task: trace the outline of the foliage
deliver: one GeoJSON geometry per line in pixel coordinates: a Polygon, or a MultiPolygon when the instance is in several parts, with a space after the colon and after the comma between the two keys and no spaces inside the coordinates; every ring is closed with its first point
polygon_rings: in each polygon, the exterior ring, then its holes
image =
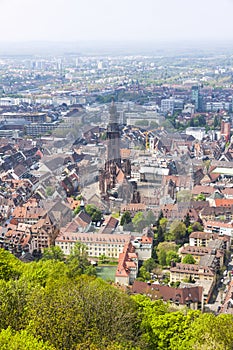
{"type": "MultiPolygon", "coordinates": [[[[174,312],[169,303],[165,304],[162,300],[152,301],[147,297],[140,295],[130,296],[126,293],[93,276],[85,276],[82,272],[88,273],[94,268],[89,264],[83,244],[78,243],[67,262],[51,259],[28,263],[23,263],[8,252],[0,250],[2,278],[0,280],[0,348],[4,350],[71,350],[83,349],[92,350],[102,349],[111,350],[152,350],[156,349],[185,350],[219,350],[224,349],[229,350],[233,349],[233,315],[223,314],[216,316],[212,314],[204,314],[186,309],[174,312]]],[[[158,255],[165,254],[165,260],[176,257],[178,246],[173,242],[160,242],[157,248],[158,255]]],[[[153,259],[149,259],[143,263],[140,270],[141,278],[150,280],[150,272],[160,272],[153,259]]]]}
{"type": "Polygon", "coordinates": [[[166,265],[169,266],[170,266],[172,261],[175,262],[180,262],[180,258],[179,256],[176,252],[172,251],[168,251],[166,254],[166,265]]]}
{"type": "Polygon", "coordinates": [[[143,281],[147,281],[151,279],[151,275],[150,274],[146,269],[144,266],[141,266],[139,270],[139,280],[143,281]]]}
{"type": "Polygon", "coordinates": [[[139,232],[141,231],[147,226],[146,219],[143,213],[141,212],[137,212],[134,217],[133,216],[132,222],[134,226],[134,230],[139,232]]]}
{"type": "Polygon", "coordinates": [[[64,259],[64,255],[62,249],[58,246],[52,246],[44,249],[42,259],[45,260],[52,260],[63,261],[64,259]]]}
{"type": "Polygon", "coordinates": [[[87,250],[85,245],[79,242],[77,242],[74,246],[70,254],[67,259],[68,272],[68,276],[73,278],[79,276],[87,271],[89,275],[93,273],[94,275],[96,274],[95,269],[90,269],[90,262],[88,261],[88,257],[87,250]]]}
{"type": "Polygon", "coordinates": [[[169,236],[170,240],[174,240],[177,241],[181,240],[185,237],[186,233],[186,227],[184,223],[180,221],[176,220],[175,221],[174,220],[170,226],[170,234],[169,236]]]}
{"type": "Polygon", "coordinates": [[[0,334],[0,346],[1,350],[55,350],[54,346],[49,345],[41,340],[37,340],[34,336],[25,330],[22,330],[18,332],[14,332],[10,327],[6,329],[2,329],[1,333],[0,334]]]}
{"type": "Polygon", "coordinates": [[[156,264],[153,258],[150,258],[148,259],[143,262],[143,266],[145,267],[146,271],[150,272],[155,268],[156,264]]]}
{"type": "Polygon", "coordinates": [[[93,222],[101,221],[102,217],[102,213],[101,210],[100,210],[94,205],[89,204],[85,206],[85,210],[87,214],[89,214],[93,222]]]}
{"type": "Polygon", "coordinates": [[[199,231],[202,232],[203,230],[203,225],[202,227],[201,223],[197,222],[195,222],[189,226],[188,229],[188,233],[191,233],[195,231],[199,231]]]}
{"type": "Polygon", "coordinates": [[[200,194],[196,196],[195,199],[197,201],[205,201],[206,199],[205,195],[204,194],[200,194]]]}
{"type": "Polygon", "coordinates": [[[120,225],[124,226],[122,225],[128,224],[132,221],[131,216],[129,211],[125,211],[122,215],[120,223],[120,225]]]}
{"type": "Polygon", "coordinates": [[[0,249],[0,279],[3,279],[7,281],[11,279],[16,279],[20,276],[21,272],[20,269],[22,265],[22,263],[13,255],[7,251],[1,248],[0,249]]]}
{"type": "Polygon", "coordinates": [[[232,315],[220,315],[216,317],[212,314],[202,314],[194,320],[190,329],[186,330],[185,338],[180,347],[181,350],[190,349],[216,350],[220,350],[224,349],[229,350],[233,348],[233,319],[232,315]]]}
{"type": "Polygon", "coordinates": [[[158,261],[161,266],[166,266],[170,265],[171,261],[179,262],[179,257],[177,253],[178,247],[174,242],[160,242],[157,247],[157,251],[158,261]]]}
{"type": "Polygon", "coordinates": [[[151,210],[147,212],[146,217],[146,222],[147,226],[154,225],[156,220],[155,221],[155,216],[153,212],[151,210]]]}
{"type": "Polygon", "coordinates": [[[138,325],[138,321],[135,302],[124,293],[107,284],[103,281],[85,276],[79,278],[75,281],[69,283],[69,288],[66,283],[59,282],[35,294],[30,301],[30,313],[28,313],[29,328],[33,334],[37,334],[45,341],[47,341],[58,349],[76,349],[77,345],[88,343],[92,343],[99,349],[105,348],[113,342],[128,343],[133,342],[138,325]]]}
{"type": "Polygon", "coordinates": [[[188,254],[182,259],[182,263],[187,264],[195,264],[196,262],[195,258],[190,254],[188,254]]]}
{"type": "Polygon", "coordinates": [[[47,186],[49,187],[46,187],[46,196],[50,197],[51,196],[53,195],[54,191],[54,190],[51,186],[47,186]]]}

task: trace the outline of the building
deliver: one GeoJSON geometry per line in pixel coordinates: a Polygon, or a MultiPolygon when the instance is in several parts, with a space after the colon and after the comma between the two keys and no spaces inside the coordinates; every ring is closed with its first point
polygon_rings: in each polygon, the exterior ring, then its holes
{"type": "Polygon", "coordinates": [[[189,244],[190,246],[194,246],[201,247],[199,246],[206,247],[207,247],[211,241],[218,239],[222,240],[224,242],[223,247],[225,249],[226,249],[230,246],[229,245],[231,239],[230,236],[224,235],[220,235],[216,233],[207,232],[195,231],[196,232],[192,232],[189,236],[189,244]]]}
{"type": "Polygon", "coordinates": [[[228,223],[226,223],[219,221],[206,221],[204,224],[204,231],[210,234],[216,234],[221,236],[225,235],[226,236],[230,236],[228,237],[233,238],[233,224],[232,222],[228,223]]]}
{"type": "Polygon", "coordinates": [[[195,111],[199,111],[200,107],[200,96],[199,87],[197,86],[192,86],[191,93],[191,99],[193,104],[194,102],[195,110],[195,111]]]}
{"type": "Polygon", "coordinates": [[[79,242],[86,245],[88,257],[98,257],[104,255],[110,257],[118,258],[120,253],[122,253],[125,244],[130,242],[131,238],[131,234],[108,234],[90,233],[74,232],[70,232],[66,231],[65,233],[61,232],[59,236],[55,239],[55,245],[60,247],[65,255],[69,255],[74,247],[75,243],[79,242]]]}
{"type": "Polygon", "coordinates": [[[102,199],[107,200],[111,199],[120,198],[124,201],[129,202],[140,202],[140,198],[139,194],[137,190],[137,186],[135,181],[129,181],[131,174],[131,164],[129,159],[121,159],[120,148],[120,131],[118,121],[118,115],[116,107],[113,100],[109,111],[110,115],[109,124],[108,122],[106,137],[107,135],[107,157],[104,168],[100,169],[99,176],[99,187],[102,199]]]}
{"type": "Polygon", "coordinates": [[[194,137],[196,139],[200,141],[206,136],[206,131],[204,127],[190,127],[186,128],[186,135],[190,135],[194,137]]]}
{"type": "Polygon", "coordinates": [[[174,307],[181,308],[187,307],[194,310],[198,309],[203,310],[203,288],[200,286],[191,286],[180,288],[176,288],[168,286],[155,283],[149,283],[138,281],[134,281],[132,288],[132,294],[140,294],[145,295],[149,297],[153,300],[158,300],[162,299],[165,302],[171,303],[174,307]]]}
{"type": "Polygon", "coordinates": [[[212,268],[205,266],[190,264],[174,263],[170,270],[170,282],[172,283],[181,282],[185,284],[188,282],[190,286],[190,281],[194,285],[198,286],[202,286],[204,290],[204,301],[208,303],[212,294],[216,281],[216,276],[215,272],[212,268]]]}
{"type": "Polygon", "coordinates": [[[225,140],[227,143],[230,139],[231,126],[230,119],[228,118],[226,118],[221,121],[221,129],[220,134],[225,140]]]}
{"type": "Polygon", "coordinates": [[[115,279],[115,283],[119,283],[121,285],[132,285],[134,282],[137,276],[138,270],[138,256],[136,252],[135,253],[135,248],[132,244],[131,242],[127,243],[126,243],[124,247],[123,252],[119,254],[117,270],[116,269],[115,279]]]}

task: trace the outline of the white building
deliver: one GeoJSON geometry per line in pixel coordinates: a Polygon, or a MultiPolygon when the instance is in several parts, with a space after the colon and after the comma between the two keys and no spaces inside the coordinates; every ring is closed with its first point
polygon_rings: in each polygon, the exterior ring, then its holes
{"type": "Polygon", "coordinates": [[[87,233],[73,233],[65,232],[64,234],[62,233],[57,237],[55,241],[55,245],[60,247],[65,255],[69,255],[71,252],[74,245],[78,242],[85,244],[87,249],[87,253],[89,257],[98,257],[104,255],[110,257],[118,258],[120,253],[122,252],[125,244],[131,241],[131,234],[109,234],[87,233]]]}
{"type": "Polygon", "coordinates": [[[206,136],[206,131],[204,127],[188,127],[186,130],[186,135],[190,135],[192,136],[196,139],[200,141],[206,136]]]}

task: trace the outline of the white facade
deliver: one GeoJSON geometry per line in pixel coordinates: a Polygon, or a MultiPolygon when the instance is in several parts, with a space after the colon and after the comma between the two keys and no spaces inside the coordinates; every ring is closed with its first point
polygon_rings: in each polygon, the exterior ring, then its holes
{"type": "Polygon", "coordinates": [[[196,139],[200,141],[206,136],[206,133],[205,128],[199,127],[188,127],[186,130],[186,135],[190,135],[194,137],[196,139]]]}
{"type": "Polygon", "coordinates": [[[104,255],[110,257],[118,258],[119,255],[123,250],[125,243],[129,242],[131,238],[131,234],[109,234],[87,233],[64,233],[59,236],[55,241],[55,245],[60,247],[65,255],[69,255],[71,252],[74,245],[78,242],[86,245],[87,251],[89,257],[98,257],[104,255]]]}

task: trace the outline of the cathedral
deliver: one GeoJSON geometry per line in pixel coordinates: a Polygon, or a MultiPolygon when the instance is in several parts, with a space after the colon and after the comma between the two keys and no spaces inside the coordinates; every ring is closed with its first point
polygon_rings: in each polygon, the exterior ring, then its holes
{"type": "Polygon", "coordinates": [[[113,99],[109,111],[110,116],[108,125],[107,126],[106,141],[107,139],[107,155],[105,164],[104,168],[100,170],[99,179],[99,187],[102,198],[107,201],[112,198],[117,198],[121,199],[125,203],[136,203],[140,202],[140,196],[137,190],[137,186],[136,182],[131,180],[131,164],[129,159],[121,159],[120,150],[120,132],[118,120],[118,115],[116,107],[113,99]]]}

